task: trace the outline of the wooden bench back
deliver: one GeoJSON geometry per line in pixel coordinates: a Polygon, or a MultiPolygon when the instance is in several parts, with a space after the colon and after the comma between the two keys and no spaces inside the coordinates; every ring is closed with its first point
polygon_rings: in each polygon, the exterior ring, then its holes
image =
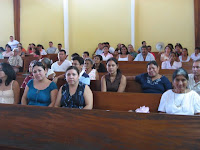
{"type": "Polygon", "coordinates": [[[109,110],[126,111],[130,110],[134,110],[142,106],[145,106],[150,108],[150,112],[157,112],[158,108],[160,102],[161,94],[155,94],[137,93],[125,93],[103,92],[93,91],[94,99],[94,109],[109,110]]]}
{"type": "Polygon", "coordinates": [[[125,112],[110,111],[110,112],[99,110],[85,110],[61,108],[54,108],[30,106],[10,105],[5,105],[1,104],[0,107],[1,120],[0,125],[0,148],[13,149],[46,149],[50,150],[61,149],[79,149],[86,150],[114,149],[116,150],[125,149],[129,150],[134,149],[160,149],[164,150],[175,149],[198,149],[200,146],[199,140],[200,136],[199,132],[200,116],[183,116],[159,114],[140,114],[125,112]]]}

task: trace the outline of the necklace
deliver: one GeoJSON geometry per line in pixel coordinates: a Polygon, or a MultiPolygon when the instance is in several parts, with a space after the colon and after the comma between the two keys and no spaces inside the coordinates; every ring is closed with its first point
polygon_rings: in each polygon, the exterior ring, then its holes
{"type": "Polygon", "coordinates": [[[183,101],[185,97],[185,94],[186,92],[183,93],[184,95],[180,103],[181,104],[177,104],[175,95],[175,91],[174,93],[174,105],[178,108],[180,108],[182,105],[183,101]]]}

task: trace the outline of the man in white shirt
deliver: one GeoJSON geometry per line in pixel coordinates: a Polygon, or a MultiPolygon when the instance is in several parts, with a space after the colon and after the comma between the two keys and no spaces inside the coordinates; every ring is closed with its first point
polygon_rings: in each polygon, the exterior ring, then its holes
{"type": "Polygon", "coordinates": [[[60,50],[60,52],[58,54],[58,61],[52,64],[51,69],[55,72],[65,72],[68,67],[72,65],[72,63],[68,60],[65,59],[67,58],[66,51],[64,50],[60,50]]]}
{"type": "Polygon", "coordinates": [[[150,53],[148,51],[146,46],[142,46],[142,50],[141,53],[138,54],[134,60],[135,61],[151,61],[155,60],[154,56],[150,53]]]}
{"type": "Polygon", "coordinates": [[[189,74],[188,87],[190,90],[194,90],[195,91],[200,95],[200,59],[196,60],[193,64],[193,67],[192,68],[193,74],[189,74]]]}
{"type": "Polygon", "coordinates": [[[55,53],[59,53],[60,50],[65,50],[62,48],[62,44],[60,43],[59,43],[55,52],[55,53]]]}
{"type": "Polygon", "coordinates": [[[196,46],[195,51],[193,54],[192,53],[190,58],[194,61],[197,61],[195,60],[200,59],[200,48],[198,46],[197,48],[196,46]]]}
{"type": "Polygon", "coordinates": [[[56,47],[53,47],[53,42],[51,40],[49,43],[49,48],[47,49],[47,53],[50,54],[55,54],[56,50],[56,47]]]}
{"type": "Polygon", "coordinates": [[[17,40],[14,40],[13,36],[10,36],[10,41],[8,43],[11,47],[12,51],[15,47],[16,49],[19,43],[17,40]]]}
{"type": "Polygon", "coordinates": [[[19,49],[18,48],[14,48],[13,51],[14,55],[9,57],[8,61],[11,66],[12,66],[15,71],[15,72],[19,72],[20,67],[24,66],[23,65],[23,61],[21,57],[21,56],[18,55],[19,51],[19,49]]]}

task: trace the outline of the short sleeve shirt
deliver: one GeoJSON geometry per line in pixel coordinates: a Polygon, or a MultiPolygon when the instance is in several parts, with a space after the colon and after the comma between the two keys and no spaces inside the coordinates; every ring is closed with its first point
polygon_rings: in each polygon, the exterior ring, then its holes
{"type": "Polygon", "coordinates": [[[51,82],[49,86],[45,89],[43,90],[39,90],[34,87],[33,82],[35,80],[31,79],[28,83],[27,85],[29,88],[27,95],[28,101],[28,105],[46,106],[48,106],[51,102],[51,91],[57,89],[57,87],[55,83],[53,82],[51,82]]]}
{"type": "Polygon", "coordinates": [[[169,80],[164,76],[163,76],[160,78],[153,81],[152,80],[150,76],[149,77],[148,73],[143,73],[145,74],[141,74],[137,76],[136,76],[135,80],[140,83],[143,91],[143,93],[163,93],[168,90],[173,88],[172,87],[172,86],[169,80]]]}

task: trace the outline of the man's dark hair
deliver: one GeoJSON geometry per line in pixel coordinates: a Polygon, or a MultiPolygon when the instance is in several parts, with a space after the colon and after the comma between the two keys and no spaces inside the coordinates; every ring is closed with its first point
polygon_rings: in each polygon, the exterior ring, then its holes
{"type": "Polygon", "coordinates": [[[144,48],[147,50],[147,46],[142,46],[141,49],[144,48]]]}
{"type": "Polygon", "coordinates": [[[78,53],[73,53],[71,56],[71,57],[75,58],[73,57],[80,56],[78,53]]]}
{"type": "Polygon", "coordinates": [[[142,41],[142,44],[146,42],[147,41],[142,41]]]}
{"type": "Polygon", "coordinates": [[[62,49],[58,52],[61,53],[59,52],[64,52],[66,55],[66,51],[62,49]]]}
{"type": "Polygon", "coordinates": [[[85,51],[85,52],[82,53],[85,54],[88,56],[89,56],[89,52],[85,51]]]}
{"type": "Polygon", "coordinates": [[[82,57],[78,56],[72,58],[73,62],[75,60],[77,60],[81,66],[82,65],[84,64],[84,59],[82,57]]]}
{"type": "Polygon", "coordinates": [[[62,46],[62,44],[60,42],[58,45],[62,46]]]}
{"type": "Polygon", "coordinates": [[[53,44],[53,42],[51,41],[48,42],[53,44]]]}

